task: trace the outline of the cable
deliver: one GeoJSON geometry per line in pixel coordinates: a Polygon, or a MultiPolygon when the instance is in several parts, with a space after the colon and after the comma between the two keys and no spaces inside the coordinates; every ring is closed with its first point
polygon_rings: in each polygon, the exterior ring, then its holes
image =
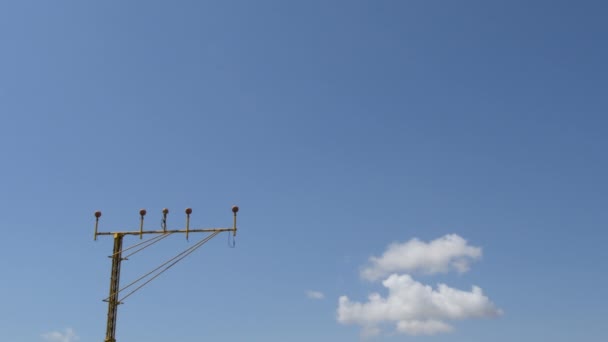
{"type": "MultiPolygon", "coordinates": [[[[175,256],[144,275],[135,280],[130,283],[109,296],[104,300],[109,300],[109,298],[132,286],[160,269],[174,260],[179,259],[175,262],[178,262],[186,256],[193,252],[197,248],[201,246],[208,241],[219,234],[220,232],[216,231],[201,240],[194,245],[188,248],[175,256]],[[182,255],[187,254],[184,256],[182,255]]],[[[156,278],[157,276],[168,269],[168,267],[156,275],[152,279],[156,278]]],[[[147,283],[152,280],[149,280],[141,286],[136,289],[137,290],[147,283]]],[[[128,294],[131,295],[134,291],[128,294]]]]}
{"type": "Polygon", "coordinates": [[[227,241],[229,249],[230,248],[235,248],[236,244],[236,240],[232,233],[230,232],[229,232],[228,237],[228,241],[227,241]],[[232,241],[231,239],[232,237],[232,241]]]}
{"type": "Polygon", "coordinates": [[[138,249],[124,257],[122,258],[125,259],[139,252],[148,247],[149,247],[165,238],[172,234],[173,233],[164,233],[163,235],[159,235],[156,240],[138,249]]]}
{"type": "MultiPolygon", "coordinates": [[[[185,251],[188,251],[187,253],[172,263],[161,271],[129,293],[119,300],[119,303],[123,301],[127,298],[146,285],[179,262],[192,253],[201,246],[212,238],[219,234],[221,232],[215,232],[209,236],[188,249],[185,251]]],[[[126,288],[123,288],[117,292],[120,292],[126,288]]],[[[183,254],[185,252],[179,254],[183,254]]]]}
{"type": "Polygon", "coordinates": [[[196,247],[200,244],[206,242],[219,233],[220,232],[214,232],[214,233],[204,238],[203,239],[192,246],[183,251],[174,257],[165,262],[151,271],[147,273],[139,278],[133,281],[116,292],[116,294],[130,287],[141,280],[147,277],[172,261],[178,258],[189,251],[196,247]]]}
{"type": "Polygon", "coordinates": [[[121,252],[117,252],[111,255],[110,257],[112,257],[117,254],[122,253],[126,251],[130,250],[141,245],[149,242],[156,239],[163,237],[163,235],[158,235],[143,241],[120,251],[121,252]]]}

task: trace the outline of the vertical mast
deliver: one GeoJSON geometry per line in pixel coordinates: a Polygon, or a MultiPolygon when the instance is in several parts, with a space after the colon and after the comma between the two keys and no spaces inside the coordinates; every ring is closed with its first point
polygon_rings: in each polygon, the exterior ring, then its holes
{"type": "Polygon", "coordinates": [[[114,244],[112,258],[112,264],[110,284],[110,291],[108,303],[107,325],[105,342],[116,342],[115,336],[116,330],[117,312],[119,303],[118,297],[120,274],[120,269],[122,258],[122,243],[124,235],[117,232],[114,236],[114,244]]]}

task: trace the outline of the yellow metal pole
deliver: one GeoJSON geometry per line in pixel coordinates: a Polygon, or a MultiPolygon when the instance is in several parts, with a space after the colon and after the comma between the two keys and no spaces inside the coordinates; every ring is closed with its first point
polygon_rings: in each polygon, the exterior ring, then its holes
{"type": "Polygon", "coordinates": [[[122,258],[122,248],[123,234],[118,233],[114,235],[114,245],[112,259],[112,266],[110,284],[110,295],[108,301],[107,325],[105,342],[116,342],[115,336],[116,332],[116,326],[118,305],[119,305],[118,297],[120,274],[120,269],[122,258]]]}

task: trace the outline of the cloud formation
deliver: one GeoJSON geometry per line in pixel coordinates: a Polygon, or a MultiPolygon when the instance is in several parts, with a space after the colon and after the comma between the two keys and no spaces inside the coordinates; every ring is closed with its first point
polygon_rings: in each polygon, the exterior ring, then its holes
{"type": "Polygon", "coordinates": [[[354,301],[343,295],[338,299],[337,320],[343,324],[356,324],[362,328],[362,336],[367,337],[380,334],[387,325],[394,326],[394,332],[412,335],[431,335],[451,332],[453,328],[450,322],[467,319],[494,317],[503,314],[483,292],[480,287],[472,286],[470,291],[456,289],[440,283],[434,288],[414,280],[411,275],[397,273],[416,272],[423,274],[445,273],[450,271],[465,272],[469,269],[471,263],[482,257],[482,249],[468,244],[466,240],[455,234],[449,234],[429,242],[413,239],[403,243],[394,243],[388,246],[386,251],[379,257],[371,257],[368,263],[361,271],[361,277],[370,281],[375,281],[386,278],[381,284],[389,291],[385,297],[378,293],[372,293],[365,302],[354,301]]]}
{"type": "Polygon", "coordinates": [[[361,270],[361,277],[368,280],[373,281],[379,280],[393,273],[400,272],[421,272],[426,274],[443,273],[447,272],[451,270],[455,270],[461,273],[468,271],[470,267],[470,263],[482,257],[482,249],[479,247],[470,246],[467,241],[458,235],[454,234],[450,234],[427,243],[414,238],[404,243],[394,243],[388,246],[387,250],[379,257],[370,257],[368,265],[361,270]]]}
{"type": "Polygon", "coordinates": [[[316,300],[324,299],[325,297],[325,296],[322,292],[309,290],[309,291],[306,292],[307,297],[311,299],[318,299],[316,300]]]}
{"type": "Polygon", "coordinates": [[[64,333],[57,331],[49,332],[41,335],[45,340],[53,342],[74,342],[79,340],[80,338],[79,337],[72,328],[66,328],[64,333]]]}
{"type": "Polygon", "coordinates": [[[352,301],[346,296],[341,296],[339,300],[338,313],[338,322],[345,324],[357,324],[363,327],[363,335],[379,334],[380,330],[379,325],[386,323],[393,323],[397,332],[413,335],[430,335],[449,332],[453,329],[445,320],[459,320],[473,318],[495,317],[502,313],[484,294],[481,288],[473,286],[471,291],[464,291],[452,288],[444,284],[439,284],[436,289],[416,281],[411,276],[393,274],[381,283],[388,289],[388,294],[385,298],[376,292],[370,295],[367,302],[363,303],[352,301]]]}

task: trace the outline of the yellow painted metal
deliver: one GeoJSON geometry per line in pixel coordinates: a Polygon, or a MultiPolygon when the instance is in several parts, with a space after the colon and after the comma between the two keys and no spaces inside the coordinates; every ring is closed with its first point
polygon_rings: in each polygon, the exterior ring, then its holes
{"type": "Polygon", "coordinates": [[[132,231],[110,232],[98,232],[97,235],[99,236],[104,235],[108,235],[112,236],[118,233],[125,235],[155,234],[176,233],[187,233],[214,232],[218,231],[220,232],[229,231],[233,231],[235,228],[207,228],[203,229],[193,229],[185,230],[187,229],[165,230],[161,230],[139,231],[132,231]]]}
{"type": "Polygon", "coordinates": [[[187,209],[186,229],[166,230],[166,215],[168,211],[163,210],[163,230],[157,230],[143,231],[143,224],[144,216],[146,212],[143,208],[140,212],[140,227],[139,231],[105,232],[98,232],[98,223],[101,212],[95,212],[96,219],[95,223],[94,240],[101,235],[114,237],[114,244],[112,257],[112,267],[110,281],[110,295],[108,298],[108,310],[105,342],[116,342],[116,328],[118,305],[122,304],[119,300],[118,296],[120,281],[120,274],[121,260],[127,260],[122,258],[122,244],[124,236],[129,235],[139,235],[141,240],[144,234],[162,234],[185,233],[187,238],[190,233],[209,233],[232,232],[235,237],[237,229],[236,213],[239,207],[233,207],[233,211],[234,215],[232,228],[212,228],[190,229],[189,225],[191,209],[187,209]]]}
{"type": "Polygon", "coordinates": [[[122,258],[122,243],[124,235],[119,233],[114,233],[114,243],[112,259],[112,266],[110,284],[110,295],[108,299],[108,310],[105,342],[116,342],[115,338],[118,306],[120,304],[118,300],[118,295],[120,275],[120,269],[122,258]]]}

